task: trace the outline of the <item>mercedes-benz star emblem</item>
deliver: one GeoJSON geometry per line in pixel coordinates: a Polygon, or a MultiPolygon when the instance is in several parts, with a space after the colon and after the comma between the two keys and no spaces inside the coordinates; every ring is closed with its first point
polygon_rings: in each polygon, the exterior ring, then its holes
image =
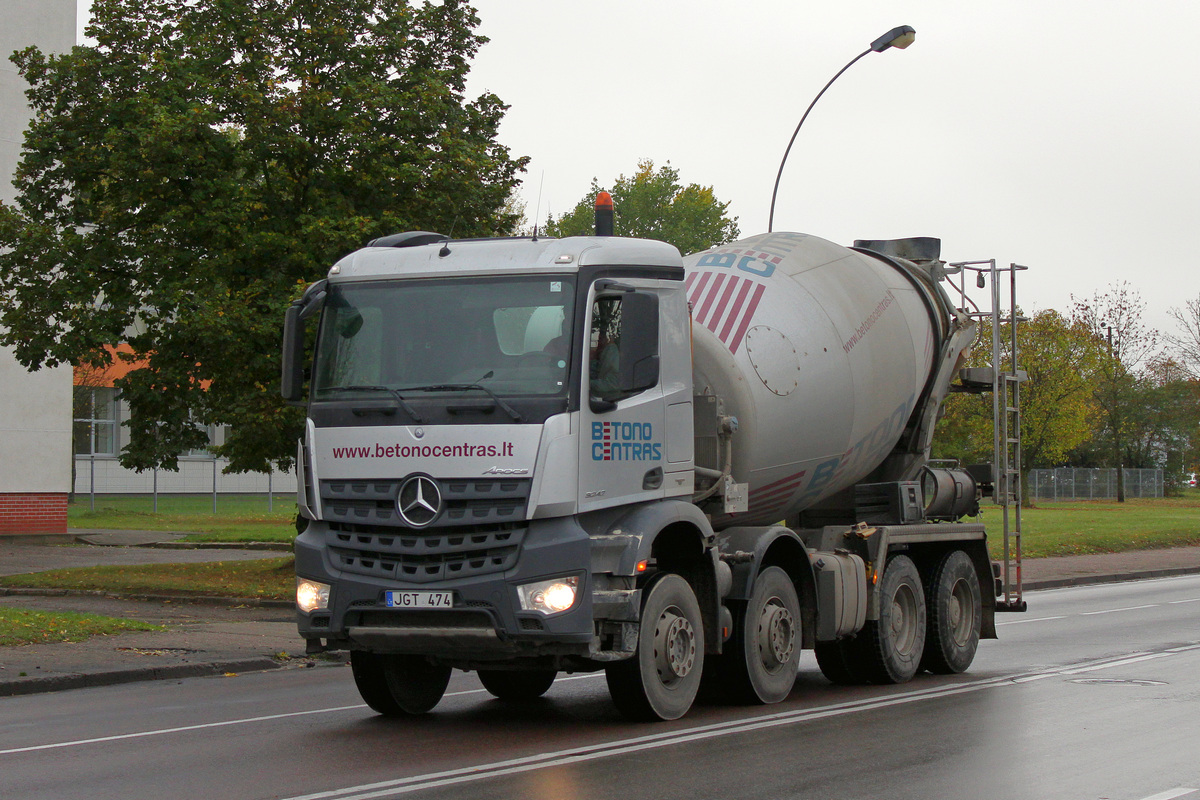
{"type": "Polygon", "coordinates": [[[433,522],[441,512],[442,498],[437,483],[430,477],[423,475],[414,475],[405,480],[400,489],[396,503],[399,515],[406,523],[415,528],[425,527],[433,522]]]}

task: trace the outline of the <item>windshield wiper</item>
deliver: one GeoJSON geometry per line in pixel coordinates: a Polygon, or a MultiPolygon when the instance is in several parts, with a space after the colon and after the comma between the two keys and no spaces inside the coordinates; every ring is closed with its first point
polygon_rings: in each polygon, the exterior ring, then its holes
{"type": "MultiPolygon", "coordinates": [[[[477,382],[475,383],[439,384],[415,387],[406,387],[405,391],[435,392],[440,391],[459,391],[464,392],[472,390],[479,390],[484,392],[492,398],[498,406],[506,412],[516,423],[524,423],[524,418],[520,413],[490,389],[477,382]]],[[[494,374],[490,371],[478,380],[485,380],[494,374]]]]}
{"type": "Polygon", "coordinates": [[[391,387],[380,385],[350,385],[342,386],[323,387],[320,392],[351,391],[388,392],[396,401],[397,405],[401,408],[417,423],[423,423],[424,419],[409,405],[399,391],[391,387]]]}

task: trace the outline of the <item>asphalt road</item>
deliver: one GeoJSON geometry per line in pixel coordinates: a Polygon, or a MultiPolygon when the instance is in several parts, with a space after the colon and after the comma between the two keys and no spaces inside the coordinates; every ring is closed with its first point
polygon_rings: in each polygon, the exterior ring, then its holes
{"type": "Polygon", "coordinates": [[[670,800],[674,798],[1102,798],[1117,800],[1200,798],[1200,576],[1030,593],[1030,613],[1001,616],[1000,642],[985,642],[971,672],[957,677],[924,676],[897,687],[832,687],[808,654],[789,700],[771,707],[700,706],[678,722],[637,726],[623,721],[610,706],[602,676],[561,677],[544,700],[518,706],[491,699],[471,676],[456,673],[447,696],[428,717],[399,722],[383,720],[361,705],[347,667],[328,667],[114,686],[0,700],[0,797],[36,800],[227,797],[344,800],[391,797],[670,800]]]}

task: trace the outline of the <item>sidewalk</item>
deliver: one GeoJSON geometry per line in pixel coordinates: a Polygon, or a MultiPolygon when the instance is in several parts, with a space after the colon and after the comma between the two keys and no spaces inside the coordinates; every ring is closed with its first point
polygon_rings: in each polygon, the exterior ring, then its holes
{"type": "MultiPolygon", "coordinates": [[[[87,611],[104,615],[136,619],[167,626],[169,630],[92,638],[86,642],[0,647],[0,697],[157,679],[173,679],[281,668],[301,668],[346,661],[344,652],[331,659],[311,659],[304,657],[304,642],[297,636],[291,603],[239,603],[236,598],[206,599],[138,600],[79,594],[55,595],[0,589],[0,605],[38,610],[87,611]]],[[[45,545],[0,540],[0,576],[71,566],[227,560],[279,556],[278,551],[217,548],[166,549],[179,537],[158,532],[76,532],[87,544],[45,545]]],[[[1113,554],[1060,557],[1026,560],[1021,571],[1026,591],[1079,585],[1200,573],[1200,546],[1113,554]]]]}

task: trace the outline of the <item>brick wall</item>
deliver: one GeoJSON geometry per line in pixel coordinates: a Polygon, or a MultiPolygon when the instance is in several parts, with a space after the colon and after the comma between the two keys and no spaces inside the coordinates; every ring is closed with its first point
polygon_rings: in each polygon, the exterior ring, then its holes
{"type": "Polygon", "coordinates": [[[0,536],[7,534],[53,533],[62,534],[67,533],[67,507],[68,495],[64,493],[0,493],[0,536]]]}

